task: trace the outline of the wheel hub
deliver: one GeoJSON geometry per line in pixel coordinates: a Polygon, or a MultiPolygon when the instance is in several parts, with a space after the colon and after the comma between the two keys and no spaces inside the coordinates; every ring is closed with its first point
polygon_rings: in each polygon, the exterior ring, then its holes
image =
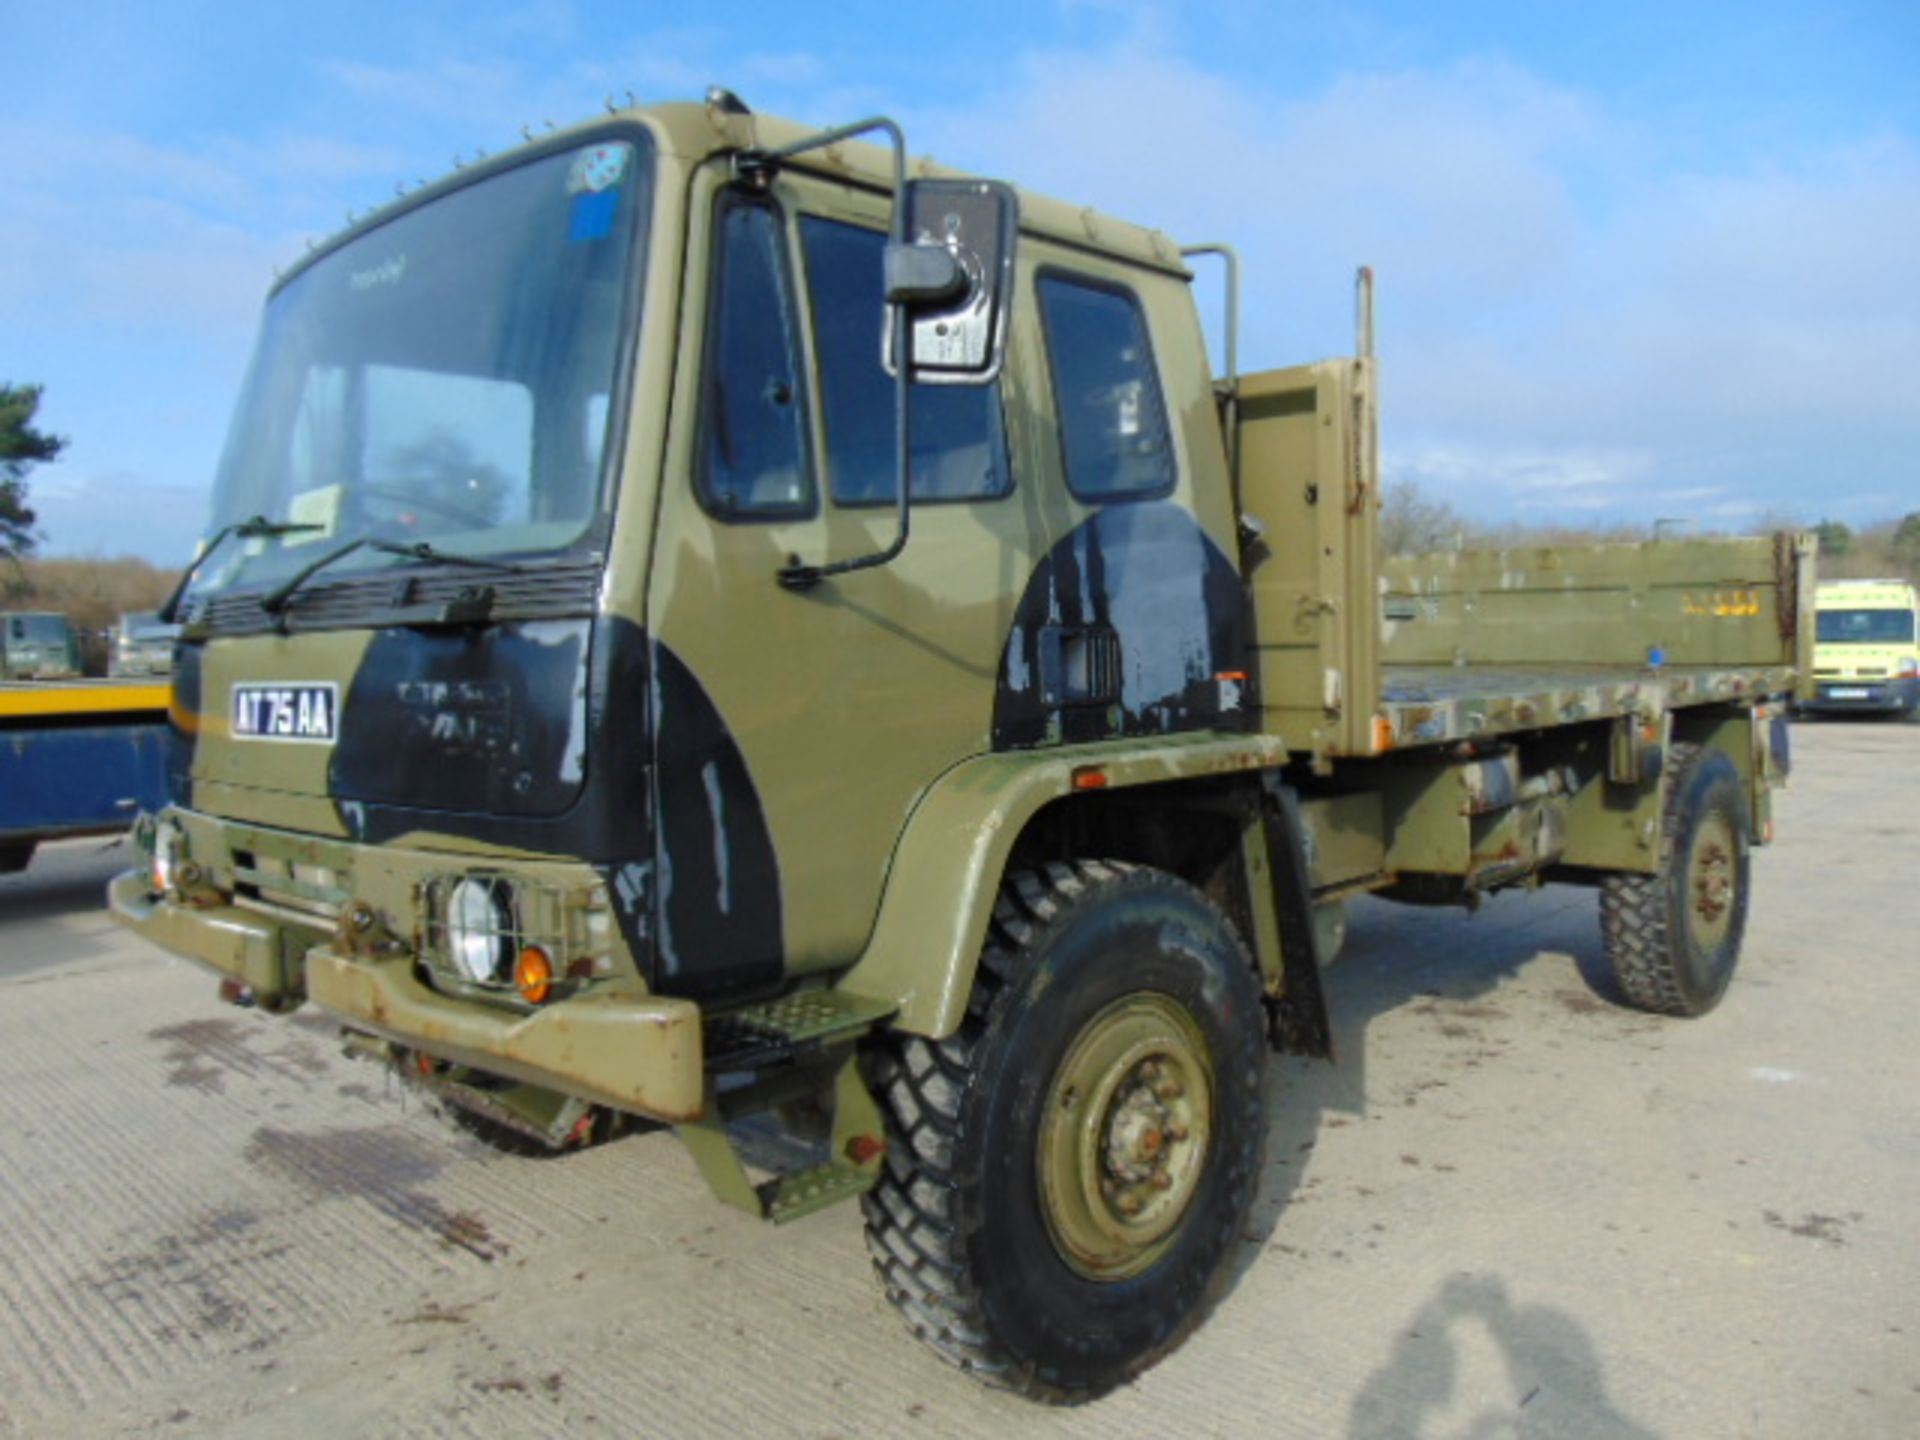
{"type": "Polygon", "coordinates": [[[1724,817],[1714,814],[1704,818],[1695,836],[1687,867],[1686,883],[1691,927],[1697,940],[1706,948],[1716,946],[1726,933],[1736,896],[1736,847],[1731,829],[1724,817]]]}
{"type": "Polygon", "coordinates": [[[1139,1063],[1123,1084],[1108,1117],[1103,1159],[1107,1192],[1111,1193],[1142,1185],[1161,1190],[1169,1188],[1179,1146],[1190,1143],[1190,1128],[1184,1121],[1184,1089],[1167,1058],[1155,1056],[1139,1063]]]}
{"type": "Polygon", "coordinates": [[[1122,1279],[1146,1269],[1172,1242],[1202,1174],[1211,1132],[1211,1075],[1204,1039],[1185,1010],[1166,995],[1142,994],[1123,998],[1095,1016],[1070,1046],[1050,1087],[1037,1146],[1042,1208],[1057,1251],[1070,1266],[1089,1279],[1122,1279]]]}

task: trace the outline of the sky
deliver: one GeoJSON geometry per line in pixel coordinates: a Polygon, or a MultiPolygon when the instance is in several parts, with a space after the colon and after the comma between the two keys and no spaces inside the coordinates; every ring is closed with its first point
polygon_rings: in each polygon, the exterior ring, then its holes
{"type": "MultiPolygon", "coordinates": [[[[522,126],[587,119],[607,98],[690,99],[721,82],[760,110],[827,125],[884,112],[902,122],[914,151],[1197,240],[1234,243],[1243,261],[1242,367],[1251,370],[1351,352],[1353,268],[1375,267],[1384,472],[1481,519],[1606,524],[1678,517],[1708,529],[1830,517],[1858,525],[1920,509],[1920,5],[1916,0],[1560,5],[1110,0],[969,0],[968,5],[550,0],[333,0],[319,6],[188,0],[53,6],[5,0],[0,51],[0,379],[46,386],[39,423],[70,444],[29,480],[48,555],[137,555],[175,565],[191,552],[266,288],[309,242],[454,161],[517,144],[522,126]]],[[[1196,288],[1211,329],[1220,299],[1211,279],[1196,288]]]]}

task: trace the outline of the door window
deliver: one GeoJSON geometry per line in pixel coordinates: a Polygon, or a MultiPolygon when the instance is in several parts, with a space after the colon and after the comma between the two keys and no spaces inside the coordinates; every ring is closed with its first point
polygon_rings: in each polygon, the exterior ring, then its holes
{"type": "MultiPolygon", "coordinates": [[[[885,236],[878,231],[815,217],[803,217],[800,227],[819,373],[830,492],[837,505],[892,504],[896,498],[897,445],[895,383],[881,363],[883,332],[889,313],[884,303],[883,262],[885,236]]],[[[997,386],[920,385],[914,386],[910,422],[912,497],[916,502],[982,499],[1006,494],[1012,485],[1005,455],[997,386]]]]}
{"type": "Polygon", "coordinates": [[[1069,489],[1082,500],[1107,501],[1147,498],[1165,493],[1174,483],[1174,467],[1165,409],[1156,377],[1145,322],[1136,297],[1122,289],[1050,272],[1039,277],[1038,288],[1069,489]]]}
{"type": "Polygon", "coordinates": [[[713,284],[703,382],[702,442],[697,468],[698,494],[710,512],[726,520],[763,520],[806,515],[815,505],[807,467],[799,357],[777,211],[764,203],[729,194],[722,197],[716,219],[713,284]]]}

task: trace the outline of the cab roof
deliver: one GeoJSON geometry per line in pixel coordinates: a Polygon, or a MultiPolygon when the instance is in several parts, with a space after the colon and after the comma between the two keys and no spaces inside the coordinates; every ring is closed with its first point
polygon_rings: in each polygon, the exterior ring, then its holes
{"type": "MultiPolygon", "coordinates": [[[[1164,233],[1016,186],[1023,231],[1190,278],[1175,241],[1164,233]]],[[[697,159],[738,148],[778,149],[804,140],[823,129],[768,115],[727,113],[707,103],[672,102],[641,107],[630,112],[651,125],[673,151],[685,158],[697,159]]],[[[884,191],[890,190],[894,179],[890,149],[862,141],[847,141],[792,159],[791,168],[834,176],[884,191]]],[[[936,163],[931,157],[908,155],[906,167],[909,178],[985,178],[936,163]]]]}
{"type": "Polygon", "coordinates": [[[1839,579],[1819,582],[1816,593],[1816,606],[1839,604],[1855,607],[1913,608],[1919,602],[1915,587],[1902,578],[1882,579],[1839,579]]]}
{"type": "MultiPolygon", "coordinates": [[[[456,165],[455,171],[354,218],[347,227],[316,244],[276,278],[277,291],[321,257],[404,212],[475,179],[514,166],[526,158],[581,143],[620,121],[644,126],[667,152],[693,163],[738,149],[779,149],[817,134],[824,128],[766,115],[730,112],[698,101],[611,107],[602,115],[546,133],[479,161],[456,165]]],[[[1191,280],[1176,242],[1166,234],[1015,186],[1019,201],[1021,231],[1191,280]]],[[[849,140],[792,159],[788,167],[887,192],[892,189],[892,157],[887,147],[849,140]]],[[[934,162],[930,157],[908,155],[908,178],[983,178],[934,162]]]]}

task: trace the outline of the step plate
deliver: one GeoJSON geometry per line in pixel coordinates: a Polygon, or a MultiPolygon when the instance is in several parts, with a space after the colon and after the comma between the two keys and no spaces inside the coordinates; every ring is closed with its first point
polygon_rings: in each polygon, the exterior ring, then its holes
{"type": "Polygon", "coordinates": [[[864,1171],[837,1161],[831,1162],[784,1177],[770,1186],[771,1194],[765,1197],[766,1216],[776,1224],[792,1221],[826,1208],[840,1200],[870,1189],[878,1177],[878,1169],[864,1171]]]}
{"type": "Polygon", "coordinates": [[[704,1027],[706,1068],[710,1074],[757,1069],[818,1050],[830,1044],[855,1037],[895,1011],[891,1004],[830,990],[814,988],[711,1017],[704,1027]]]}

